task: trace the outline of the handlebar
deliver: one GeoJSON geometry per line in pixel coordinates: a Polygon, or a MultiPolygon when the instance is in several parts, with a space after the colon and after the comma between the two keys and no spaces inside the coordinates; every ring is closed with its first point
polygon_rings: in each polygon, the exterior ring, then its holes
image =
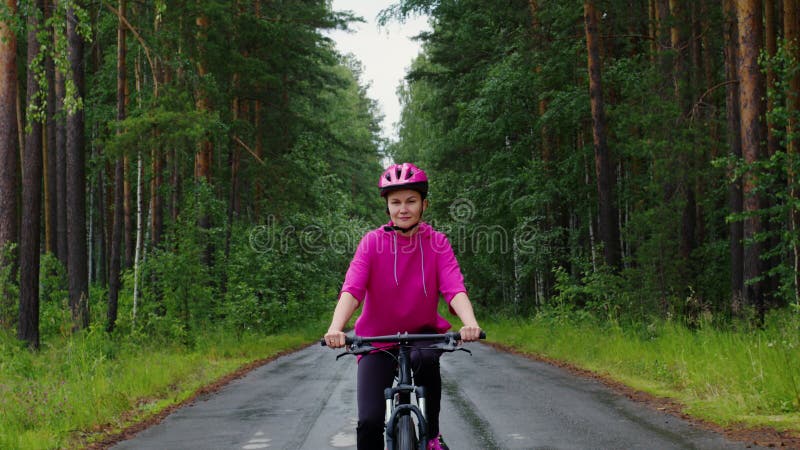
{"type": "MultiPolygon", "coordinates": [[[[346,336],[345,343],[348,346],[357,346],[379,342],[382,343],[395,343],[402,344],[423,341],[436,341],[446,343],[461,341],[461,336],[459,332],[448,332],[441,334],[420,334],[398,333],[394,335],[376,336],[372,337],[350,336],[346,336]]],[[[478,339],[486,339],[486,332],[481,331],[478,339]]],[[[328,346],[323,337],[320,341],[320,346],[328,346]]]]}

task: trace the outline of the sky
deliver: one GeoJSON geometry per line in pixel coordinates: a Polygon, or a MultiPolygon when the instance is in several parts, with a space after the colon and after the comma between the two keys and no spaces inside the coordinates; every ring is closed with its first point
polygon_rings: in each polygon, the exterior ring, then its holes
{"type": "Polygon", "coordinates": [[[336,43],[337,47],[342,54],[352,53],[363,65],[362,83],[369,83],[367,95],[377,101],[384,118],[382,124],[382,136],[396,141],[397,135],[394,125],[399,121],[401,109],[396,92],[413,60],[420,53],[420,44],[410,39],[424,30],[429,30],[426,17],[411,17],[404,23],[393,21],[383,27],[378,27],[377,18],[379,12],[393,4],[397,0],[332,0],[332,6],[335,11],[351,11],[356,15],[364,18],[365,23],[353,23],[350,27],[353,32],[336,31],[327,33],[336,43]]]}

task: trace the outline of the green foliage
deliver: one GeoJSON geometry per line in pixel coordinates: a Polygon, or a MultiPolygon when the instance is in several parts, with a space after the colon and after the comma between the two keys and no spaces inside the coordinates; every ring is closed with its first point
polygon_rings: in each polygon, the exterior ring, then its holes
{"type": "Polygon", "coordinates": [[[177,342],[132,339],[128,336],[110,337],[101,326],[94,326],[82,333],[68,338],[60,337],[47,341],[39,353],[32,353],[5,330],[0,332],[0,395],[0,447],[5,449],[82,448],[103,437],[103,433],[110,432],[145,419],[166,407],[184,400],[201,388],[252,361],[270,357],[282,351],[298,347],[310,341],[315,335],[306,330],[289,334],[266,336],[247,333],[234,338],[228,332],[216,327],[197,331],[197,349],[189,349],[177,342]]]}
{"type": "Polygon", "coordinates": [[[66,270],[62,263],[51,253],[46,253],[41,256],[40,267],[40,331],[43,341],[52,338],[69,336],[72,324],[69,303],[69,296],[66,270]]]}
{"type": "Polygon", "coordinates": [[[10,262],[16,260],[17,248],[17,243],[8,243],[0,247],[0,320],[1,328],[12,328],[16,322],[18,313],[19,283],[16,265],[10,262]]]}
{"type": "MultiPolygon", "coordinates": [[[[530,2],[516,1],[486,7],[485,1],[411,1],[401,2],[383,14],[388,19],[425,11],[432,16],[433,31],[420,36],[425,46],[400,91],[404,107],[398,141],[387,148],[395,160],[410,160],[422,165],[431,176],[432,220],[464,246],[457,253],[472,297],[484,306],[517,312],[535,311],[555,302],[613,319],[618,317],[681,316],[692,324],[704,310],[730,316],[730,263],[726,204],[729,179],[723,166],[709,164],[723,153],[725,113],[721,51],[705,60],[706,74],[694,66],[677,75],[664,70],[659,58],[677,58],[641,38],[652,25],[644,5],[613,1],[606,4],[600,30],[603,37],[603,81],[608,145],[615,170],[613,201],[619,212],[623,265],[615,272],[603,267],[597,224],[597,197],[585,44],[581,2],[538,2],[533,18],[530,2]],[[505,235],[511,245],[490,251],[475,244],[489,230],[505,235]],[[467,203],[472,211],[466,221],[453,217],[451,210],[467,203]]],[[[709,24],[721,24],[722,7],[710,7],[702,13],[709,24]]],[[[724,44],[718,36],[710,36],[703,44],[719,49],[724,44]]],[[[680,26],[689,18],[676,17],[680,26]]]]}

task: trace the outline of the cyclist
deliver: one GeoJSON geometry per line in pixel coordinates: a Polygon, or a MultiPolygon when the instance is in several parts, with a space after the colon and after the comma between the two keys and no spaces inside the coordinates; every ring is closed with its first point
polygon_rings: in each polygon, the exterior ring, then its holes
{"type": "MultiPolygon", "coordinates": [[[[480,328],[467,295],[462,274],[447,237],[420,219],[427,208],[428,179],[424,171],[410,163],[391,165],[379,178],[380,195],[386,199],[386,210],[390,218],[388,224],[369,232],[362,237],[348,269],[325,341],[330,348],[340,348],[346,344],[343,329],[357,308],[363,307],[355,326],[355,333],[360,336],[376,336],[400,333],[444,333],[451,327],[450,323],[438,314],[437,307],[440,294],[464,325],[460,331],[463,341],[474,341],[479,338],[480,328]]],[[[384,389],[391,386],[394,378],[395,362],[393,356],[382,351],[363,356],[358,362],[357,389],[358,416],[357,448],[370,450],[383,448],[384,412],[385,408],[384,389]]],[[[439,430],[439,415],[441,394],[440,351],[418,348],[411,353],[416,384],[425,386],[427,403],[429,449],[447,449],[439,430]]]]}

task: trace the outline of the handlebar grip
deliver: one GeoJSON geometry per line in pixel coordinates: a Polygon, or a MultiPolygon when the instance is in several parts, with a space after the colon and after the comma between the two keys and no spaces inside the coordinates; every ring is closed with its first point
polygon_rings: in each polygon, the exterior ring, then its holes
{"type": "MultiPolygon", "coordinates": [[[[346,337],[345,335],[345,345],[350,345],[354,343],[353,337],[352,339],[351,336],[347,335],[346,337]]],[[[328,345],[324,337],[319,339],[321,340],[319,341],[320,345],[324,347],[328,345]]]]}
{"type": "MultiPolygon", "coordinates": [[[[486,334],[482,329],[479,335],[479,339],[486,339],[486,334]]],[[[454,338],[458,341],[462,340],[459,332],[455,332],[454,334],[454,338]]]]}

